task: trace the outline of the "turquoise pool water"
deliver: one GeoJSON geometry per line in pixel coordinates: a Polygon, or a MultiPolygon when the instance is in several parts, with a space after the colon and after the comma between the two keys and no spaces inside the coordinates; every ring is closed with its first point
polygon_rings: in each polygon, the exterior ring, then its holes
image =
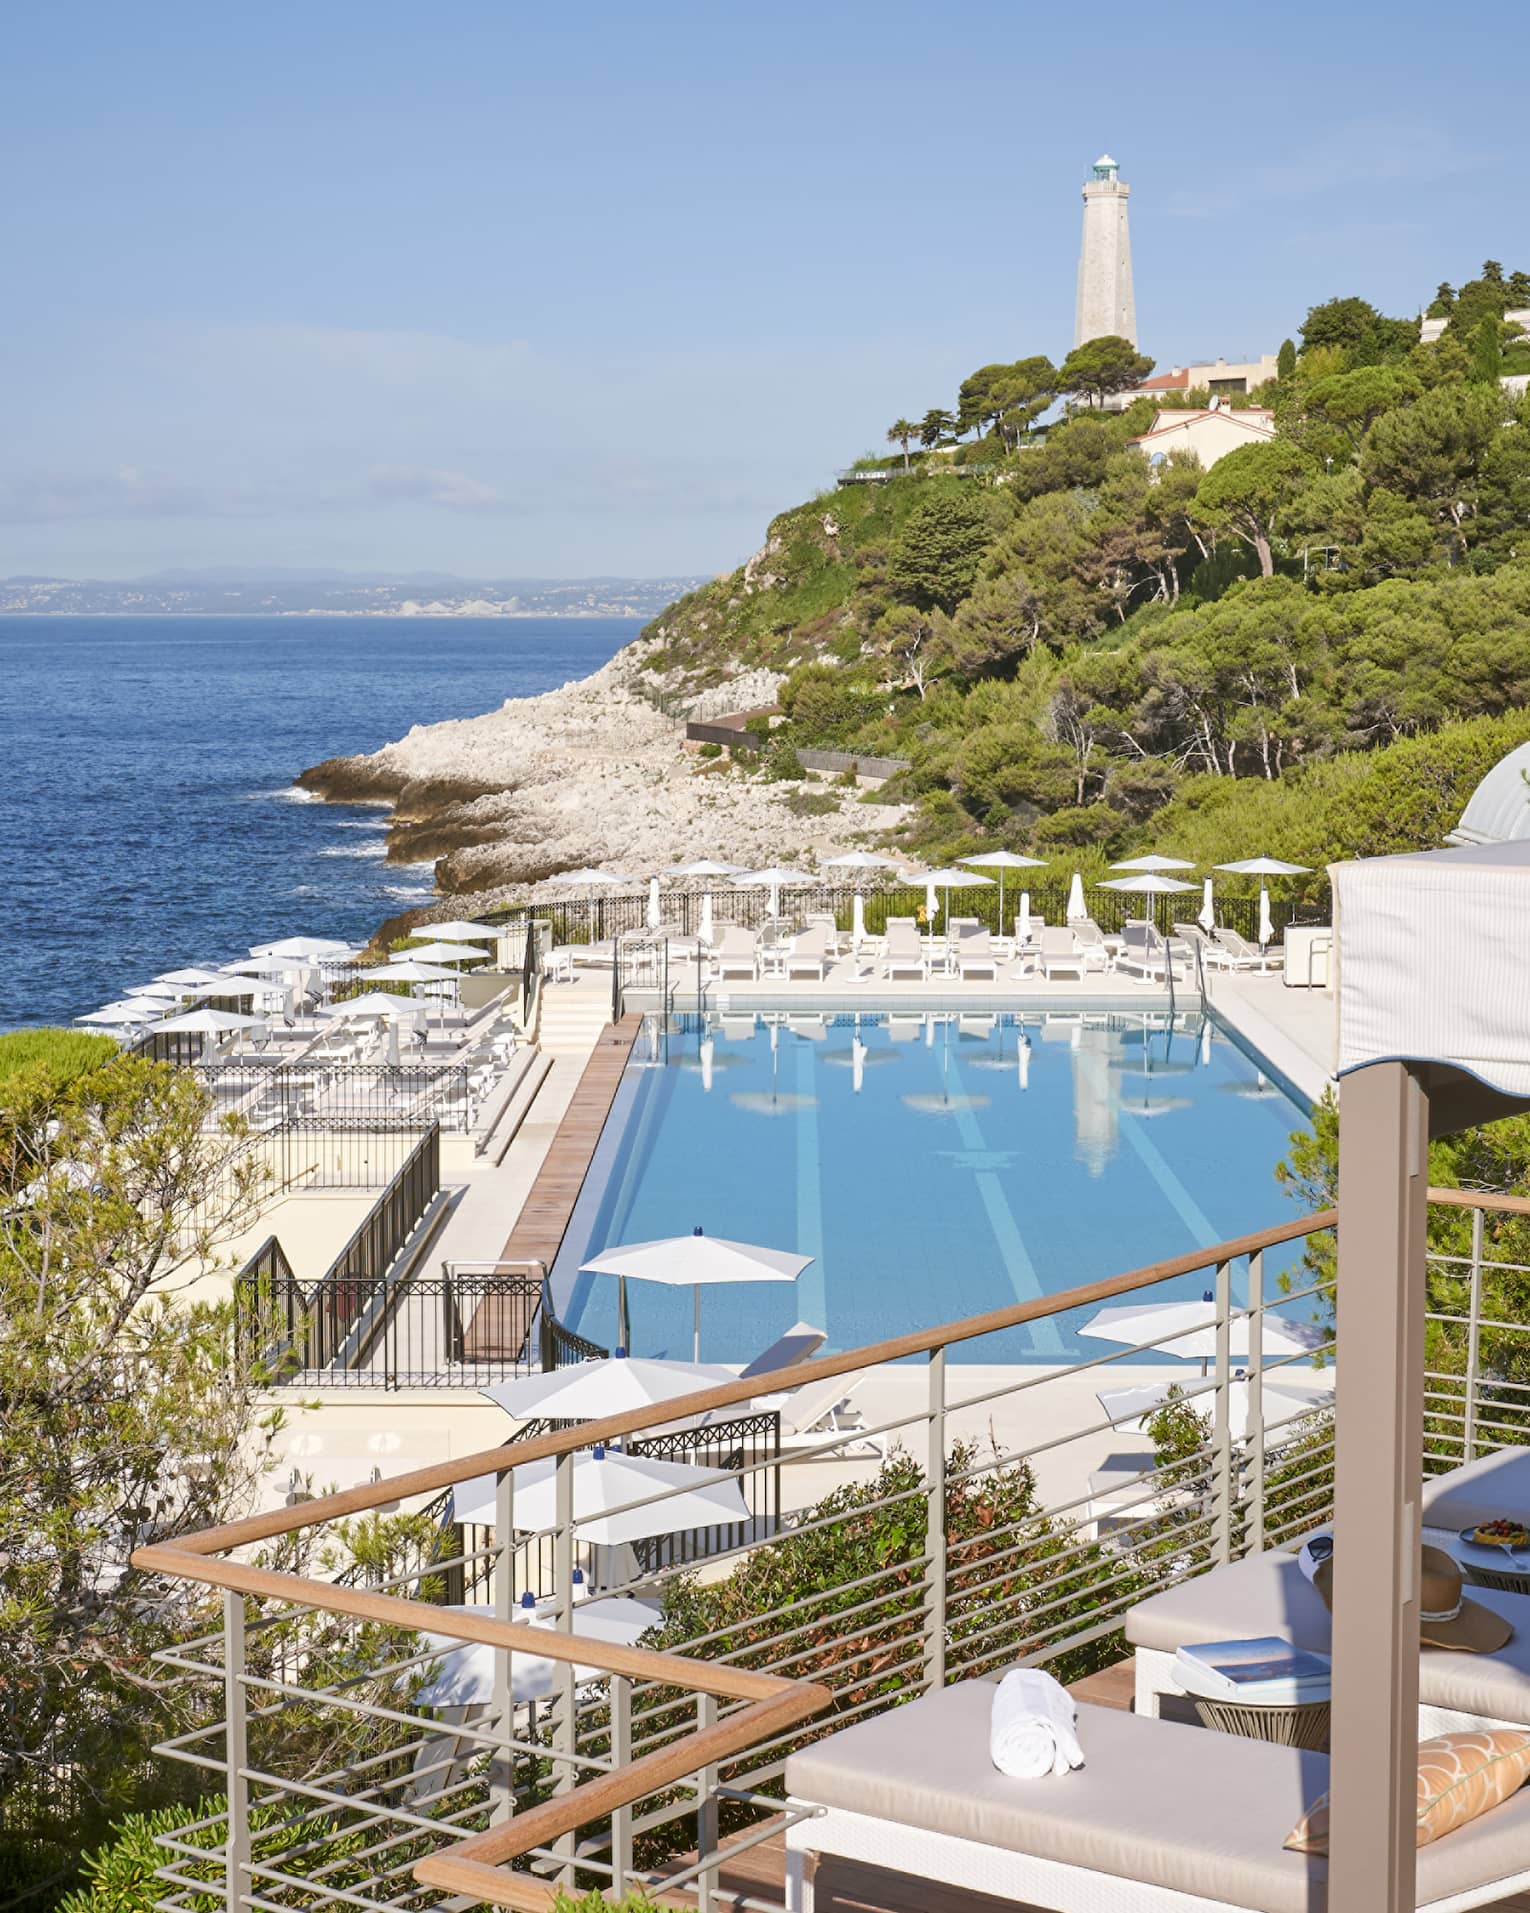
{"type": "MultiPolygon", "coordinates": [[[[1295,1213],[1272,1173],[1307,1112],[1210,1017],[1051,1011],[1026,1015],[772,1015],[649,1020],[638,1043],[554,1273],[554,1300],[570,1326],[610,1347],[616,1344],[616,1282],[577,1274],[578,1264],[608,1246],[704,1231],[815,1257],[796,1284],[727,1285],[702,1294],[702,1359],[745,1362],[799,1316],[827,1328],[830,1348],[842,1348],[1055,1292],[1291,1218],[1295,1213]]],[[[634,1354],[689,1356],[693,1293],[644,1282],[628,1285],[634,1354]]],[[[1078,1341],[1065,1315],[952,1350],[953,1360],[1065,1360],[1105,1345],[1078,1341]]],[[[1207,1283],[1199,1275],[1156,1287],[1145,1300],[1200,1294],[1207,1283]]],[[[1283,1262],[1267,1257],[1267,1290],[1283,1262]]]]}

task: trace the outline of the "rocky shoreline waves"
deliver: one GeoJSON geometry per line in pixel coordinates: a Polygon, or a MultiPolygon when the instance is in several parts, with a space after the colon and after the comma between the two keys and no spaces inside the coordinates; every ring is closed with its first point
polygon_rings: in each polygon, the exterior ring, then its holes
{"type": "MultiPolygon", "coordinates": [[[[709,855],[752,866],[835,854],[902,820],[903,807],[862,803],[856,792],[822,784],[812,788],[833,797],[836,808],[805,816],[792,802],[803,786],[759,780],[683,749],[683,723],[658,711],[632,688],[644,647],[631,646],[594,674],[531,698],[513,699],[486,715],[415,727],[403,738],[366,755],[330,759],[301,773],[298,786],[332,802],[391,802],[386,854],[395,861],[435,860],[436,887],[459,903],[471,897],[481,905],[536,895],[539,883],[555,872],[590,863],[646,875],[669,864],[709,855]]],[[[737,709],[757,706],[771,696],[755,675],[739,680],[737,709]]],[[[707,705],[720,708],[715,688],[707,705]]]]}

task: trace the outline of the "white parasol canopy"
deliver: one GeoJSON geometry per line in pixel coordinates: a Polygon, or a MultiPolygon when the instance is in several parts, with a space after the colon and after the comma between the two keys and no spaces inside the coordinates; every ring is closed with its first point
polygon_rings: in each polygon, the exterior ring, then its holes
{"type": "Polygon", "coordinates": [[[273,977],[298,977],[316,961],[264,953],[241,959],[223,966],[226,975],[273,977]]]}
{"type": "Polygon", "coordinates": [[[380,981],[420,982],[461,981],[458,971],[441,964],[435,964],[419,961],[410,955],[404,955],[376,968],[371,974],[380,981]]]}
{"type": "MultiPolygon", "coordinates": [[[[1218,865],[1218,869],[1232,873],[1259,876],[1263,879],[1273,876],[1291,876],[1309,873],[1309,868],[1266,856],[1260,856],[1236,862],[1218,865]]],[[[1262,948],[1267,947],[1274,939],[1274,928],[1267,882],[1261,881],[1257,940],[1262,948]]]]}
{"type": "Polygon", "coordinates": [[[617,1276],[622,1285],[620,1312],[625,1343],[625,1284],[628,1279],[649,1280],[672,1286],[691,1286],[694,1291],[694,1359],[700,1361],[700,1288],[729,1282],[794,1281],[812,1261],[812,1257],[705,1235],[699,1227],[690,1235],[610,1248],[580,1266],[581,1272],[617,1276]]]}
{"type": "Polygon", "coordinates": [[[496,940],[503,932],[502,927],[465,920],[450,920],[445,922],[433,922],[420,925],[416,933],[450,941],[471,942],[478,939],[496,940]]]}
{"type": "Polygon", "coordinates": [[[999,893],[998,919],[1001,929],[1004,921],[1005,893],[1005,873],[1010,870],[1046,867],[1046,860],[1019,854],[1002,849],[957,859],[960,865],[998,871],[999,893]]]}
{"type": "MultiPolygon", "coordinates": [[[[1169,1383],[1102,1391],[1095,1396],[1106,1415],[1117,1425],[1138,1433],[1147,1433],[1146,1424],[1168,1403],[1169,1383]]],[[[1266,1377],[1262,1380],[1263,1418],[1267,1427],[1288,1421],[1303,1410],[1313,1411],[1332,1408],[1334,1399],[1332,1389],[1306,1389],[1289,1382],[1266,1377]]],[[[1251,1385],[1245,1378],[1228,1383],[1228,1427],[1233,1440],[1246,1440],[1250,1429],[1251,1385]]],[[[1214,1391],[1210,1389],[1193,1394],[1184,1404],[1202,1416],[1214,1414],[1214,1391]]]]}
{"type": "MultiPolygon", "coordinates": [[[[496,1657],[500,1650],[483,1643],[465,1643],[444,1635],[428,1633],[421,1636],[440,1656],[439,1666],[426,1686],[413,1696],[413,1704],[435,1707],[487,1705],[494,1701],[496,1657]]],[[[632,1646],[663,1618],[661,1606],[622,1596],[605,1596],[576,1604],[570,1622],[572,1634],[605,1643],[632,1646]]],[[[515,1702],[541,1700],[554,1694],[561,1664],[533,1651],[516,1649],[509,1654],[510,1698],[515,1702]]],[[[550,1627],[553,1622],[534,1605],[519,1608],[512,1618],[517,1622],[550,1627]]],[[[446,1611],[492,1618],[495,1610],[489,1604],[452,1604],[446,1611]]],[[[574,1676],[577,1683],[597,1678],[603,1670],[575,1663],[574,1676]]]]}
{"type": "Polygon", "coordinates": [[[577,869],[551,874],[543,880],[547,883],[577,885],[582,887],[621,886],[630,884],[635,880],[627,875],[593,867],[581,867],[577,869]]]}
{"type": "Polygon", "coordinates": [[[371,992],[326,1006],[319,1011],[321,1015],[347,1021],[362,1021],[370,1019],[416,1020],[424,1013],[425,1005],[410,998],[382,991],[371,992]]]}
{"type": "MultiPolygon", "coordinates": [[[[1129,1346],[1149,1345],[1165,1354],[1185,1359],[1211,1360],[1217,1354],[1212,1299],[1117,1305],[1101,1309],[1076,1331],[1081,1336],[1129,1346]]],[[[1286,1321],[1265,1314],[1260,1345],[1265,1357],[1308,1353],[1327,1339],[1314,1325],[1286,1321]]],[[[1251,1319],[1245,1311],[1236,1311],[1230,1321],[1230,1353],[1232,1360],[1245,1360],[1249,1357],[1251,1319]]]]}
{"type": "Polygon", "coordinates": [[[483,1388],[479,1392],[516,1419],[524,1421],[542,1417],[563,1420],[592,1420],[655,1404],[734,1380],[734,1371],[721,1366],[618,1356],[584,1361],[570,1367],[483,1388]]]}
{"type": "Polygon", "coordinates": [[[147,999],[117,1001],[73,1020],[80,1024],[97,1024],[109,1027],[125,1027],[139,1024],[158,1023],[162,1009],[147,999]]]}
{"type": "Polygon", "coordinates": [[[1114,863],[1109,867],[1117,871],[1143,873],[1163,873],[1171,871],[1193,869],[1196,865],[1191,861],[1153,854],[1147,854],[1138,857],[1114,863]]]}
{"type": "MultiPolygon", "coordinates": [[[[574,1525],[579,1539],[590,1544],[619,1545],[657,1535],[749,1520],[739,1480],[730,1473],[613,1451],[598,1446],[576,1455],[572,1465],[574,1525]],[[660,1495],[666,1498],[632,1509],[626,1505],[660,1495]]],[[[512,1473],[513,1517],[517,1531],[538,1532],[554,1529],[558,1520],[555,1458],[516,1466],[512,1473]]],[[[498,1490],[492,1473],[457,1485],[454,1491],[454,1519],[468,1524],[493,1525],[498,1490]]]]}
{"type": "Polygon", "coordinates": [[[294,958],[301,962],[331,959],[343,959],[353,955],[354,947],[350,942],[330,938],[298,936],[251,947],[251,956],[266,956],[294,958]]]}
{"type": "Polygon", "coordinates": [[[179,986],[187,992],[204,990],[209,987],[226,983],[226,975],[217,971],[192,966],[160,974],[154,982],[179,986]]]}
{"type": "Polygon", "coordinates": [[[1191,892],[1196,888],[1193,884],[1154,873],[1146,873],[1126,878],[1104,880],[1100,887],[1126,893],[1156,895],[1191,892]]]}
{"type": "Polygon", "coordinates": [[[158,1031],[168,1033],[198,1033],[206,1035],[219,1035],[256,1026],[262,1019],[209,1008],[202,1008],[185,1014],[169,1017],[156,1025],[158,1031]]]}
{"type": "Polygon", "coordinates": [[[457,964],[487,957],[492,953],[486,949],[463,941],[444,941],[412,947],[398,954],[412,962],[443,964],[457,964]]]}
{"type": "Polygon", "coordinates": [[[702,858],[666,868],[664,874],[676,877],[721,877],[739,875],[747,867],[723,861],[702,858]]]}
{"type": "Polygon", "coordinates": [[[782,887],[807,885],[815,881],[812,875],[789,867],[773,866],[764,869],[739,873],[732,879],[739,886],[768,886],[767,914],[773,917],[780,914],[780,891],[782,887]]]}

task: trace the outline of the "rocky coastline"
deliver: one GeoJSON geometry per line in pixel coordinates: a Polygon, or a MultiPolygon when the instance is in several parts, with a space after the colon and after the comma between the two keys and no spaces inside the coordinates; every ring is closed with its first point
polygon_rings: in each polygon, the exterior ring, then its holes
{"type": "MultiPolygon", "coordinates": [[[[864,842],[903,819],[901,807],[862,802],[860,792],[826,784],[811,787],[818,802],[805,813],[801,785],[766,781],[684,748],[683,720],[662,712],[635,690],[644,646],[630,646],[593,675],[479,716],[414,727],[406,736],[369,754],[331,759],[302,772],[297,784],[333,803],[389,801],[388,857],[395,861],[432,861],[442,901],[435,914],[559,894],[541,887],[550,874],[589,863],[645,876],[668,865],[707,856],[757,867],[776,862],[813,862],[864,842]]],[[[752,672],[706,694],[708,709],[748,709],[772,701],[775,679],[752,672]]]]}

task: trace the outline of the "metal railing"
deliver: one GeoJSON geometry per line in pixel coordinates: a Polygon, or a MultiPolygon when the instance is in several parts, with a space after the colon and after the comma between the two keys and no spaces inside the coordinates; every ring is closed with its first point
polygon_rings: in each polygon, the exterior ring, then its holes
{"type": "MultiPolygon", "coordinates": [[[[619,1649],[576,1634],[574,1460],[581,1451],[748,1409],[759,1382],[742,1382],[514,1445],[144,1553],[138,1564],[229,1589],[224,1636],[177,1652],[175,1665],[221,1683],[238,1784],[256,1788],[286,1827],[395,1856],[364,1882],[368,1905],[456,1891],[510,1906],[542,1907],[552,1879],[609,1882],[668,1865],[701,1835],[694,1884],[712,1905],[722,1838],[735,1854],[779,1803],[782,1765],[804,1719],[827,1709],[835,1726],[939,1684],[1023,1660],[1062,1664],[1111,1658],[1124,1609],[1148,1592],[1322,1515],[1328,1434],[1285,1402],[1266,1415],[1259,1390],[1274,1367],[1253,1343],[1249,1440],[1233,1442],[1228,1347],[1236,1262],[1254,1320],[1311,1307],[1318,1290],[1266,1291],[1263,1255],[1332,1221],[1325,1215],[1076,1290],[798,1366],[770,1378],[784,1390],[871,1369],[888,1378],[868,1427],[825,1434],[795,1429],[785,1457],[742,1450],[729,1477],[750,1490],[779,1474],[778,1514],[765,1522],[747,1492],[738,1517],[710,1534],[664,1514],[668,1488],[610,1512],[654,1544],[645,1558],[601,1562],[604,1595],[653,1599],[656,1649],[619,1649]],[[1221,1349],[1213,1376],[1185,1384],[1193,1407],[1211,1411],[1163,1474],[1146,1455],[1131,1506],[1116,1498],[1107,1534],[1087,1477],[1116,1428],[1104,1411],[1067,1405],[1069,1378],[1131,1376],[1143,1350],[1112,1351],[1063,1371],[968,1369],[947,1359],[959,1347],[980,1360],[984,1337],[1209,1269],[1221,1349]],[[488,1571],[498,1623],[396,1597],[359,1597],[222,1558],[228,1551],[487,1473],[500,1483],[492,1539],[464,1550],[464,1569],[488,1571]],[[422,1626],[435,1639],[511,1644],[556,1664],[545,1708],[517,1701],[504,1672],[481,1712],[446,1734],[427,1697],[443,1651],[419,1640],[422,1626]],[[288,1630],[306,1609],[346,1644],[342,1687],[293,1680],[274,1688],[251,1652],[261,1629],[288,1630]],[[327,1779],[296,1768],[281,1725],[293,1705],[365,1724],[364,1749],[327,1779]],[[552,1462],[559,1517],[518,1525],[516,1463],[552,1462]],[[510,1626],[512,1588],[526,1589],[534,1558],[538,1592],[552,1591],[551,1628],[510,1626]],[[826,1465],[844,1484],[826,1499],[805,1487],[826,1465]]],[[[227,1856],[238,1899],[286,1905],[300,1888],[236,1798],[227,1856]]],[[[220,1764],[215,1729],[173,1749],[220,1764]]]]}
{"type": "Polygon", "coordinates": [[[267,1259],[263,1267],[247,1266],[235,1281],[238,1331],[247,1344],[261,1351],[274,1381],[355,1382],[374,1340],[385,1331],[391,1311],[388,1277],[402,1249],[440,1192],[440,1131],[434,1124],[418,1141],[324,1275],[311,1284],[296,1277],[274,1238],[253,1260],[267,1259]]]}
{"type": "Polygon", "coordinates": [[[471,1129],[478,1109],[473,1072],[465,1062],[410,1062],[397,1065],[344,1063],[315,1054],[292,1060],[237,1058],[195,1067],[197,1079],[213,1098],[215,1114],[236,1113],[255,1130],[302,1129],[310,1131],[420,1131],[434,1121],[446,1132],[465,1133],[471,1129]]]}
{"type": "MultiPolygon", "coordinates": [[[[601,943],[613,938],[649,933],[645,892],[573,899],[537,906],[537,917],[547,922],[556,945],[601,943]]],[[[1153,905],[1162,929],[1175,917],[1188,918],[1200,910],[1199,896],[1148,898],[1086,885],[1091,917],[1106,934],[1118,933],[1128,920],[1141,919],[1153,905]]],[[[852,928],[855,889],[828,884],[788,887],[780,897],[785,916],[800,923],[809,913],[831,913],[842,932],[852,928]]],[[[721,882],[711,891],[713,924],[759,928],[767,916],[768,894],[764,886],[732,886],[721,882]]],[[[867,888],[862,895],[867,932],[880,935],[889,916],[917,916],[926,906],[926,886],[918,883],[867,888]]],[[[1004,934],[1011,932],[1022,886],[1028,889],[1032,913],[1055,925],[1066,921],[1069,884],[1066,879],[1048,879],[1025,886],[1011,882],[1004,888],[1004,934]]],[[[695,937],[701,926],[703,887],[665,890],[663,897],[664,930],[678,937],[695,937]]],[[[1000,930],[1000,890],[997,884],[951,893],[951,915],[974,920],[997,934],[1000,930]]],[[[1218,922],[1252,942],[1258,939],[1258,896],[1218,895],[1216,904],[1218,922]]],[[[1325,885],[1301,901],[1272,896],[1271,913],[1277,941],[1288,922],[1320,921],[1328,905],[1325,885]]]]}
{"type": "MultiPolygon", "coordinates": [[[[756,1382],[738,1382],[496,1449],[139,1553],[136,1566],[224,1590],[222,1624],[165,1657],[219,1696],[219,1720],[165,1747],[227,1783],[229,1806],[169,1840],[171,1907],[210,1887],[232,1908],[434,1906],[453,1896],[526,1910],[546,1908],[555,1884],[611,1889],[644,1880],[701,1908],[720,1908],[723,1868],[790,1820],[781,1775],[793,1747],[943,1684],[1039,1663],[1070,1679],[1120,1657],[1122,1617],[1137,1602],[1220,1563],[1289,1541],[1331,1517],[1333,1476],[1332,1254],[1337,1213],[1331,1210],[1069,1291],[806,1363],[769,1378],[784,1391],[866,1373],[864,1424],[792,1432],[778,1455],[765,1428],[718,1460],[740,1485],[780,1478],[773,1516],[672,1546],[667,1487],[606,1513],[663,1544],[640,1559],[589,1549],[574,1517],[577,1458],[596,1443],[650,1446],[661,1427],[689,1426],[680,1453],[749,1419],[756,1382]],[[462,1547],[464,1584],[495,1616],[421,1602],[409,1578],[364,1593],[248,1566],[249,1548],[488,1474],[496,1478],[495,1520],[462,1547]],[[1065,1334],[1076,1310],[1152,1294],[1171,1281],[1205,1288],[1203,1320],[1165,1340],[1111,1348],[1046,1368],[985,1365],[985,1342],[999,1333],[1065,1334]],[[1209,1334],[1210,1355],[1174,1369],[1182,1392],[1107,1477],[1097,1471],[1136,1426],[1143,1406],[1095,1407],[1112,1383],[1163,1382],[1175,1340],[1209,1334]],[[653,1601],[653,1627],[632,1647],[581,1635],[574,1567],[596,1575],[601,1596],[653,1601]],[[440,1714],[451,1642],[497,1648],[473,1706],[440,1714]],[[292,1677],[273,1678],[267,1641],[290,1641],[294,1630],[322,1630],[324,1643],[292,1677]],[[350,1735],[344,1760],[321,1772],[303,1761],[318,1722],[334,1720],[350,1735]],[[517,1519],[537,1472],[551,1464],[554,1515],[517,1519]],[[548,1668],[534,1697],[511,1680],[529,1656],[548,1668]],[[511,1620],[525,1591],[549,1597],[531,1625],[511,1620]]],[[[1449,1397],[1431,1408],[1430,1451],[1438,1464],[1530,1430],[1504,1390],[1530,1324],[1497,1312],[1530,1263],[1519,1247],[1530,1202],[1433,1191],[1429,1376],[1449,1397]]],[[[753,1906],[776,1903],[755,1883],[753,1906]]]]}

